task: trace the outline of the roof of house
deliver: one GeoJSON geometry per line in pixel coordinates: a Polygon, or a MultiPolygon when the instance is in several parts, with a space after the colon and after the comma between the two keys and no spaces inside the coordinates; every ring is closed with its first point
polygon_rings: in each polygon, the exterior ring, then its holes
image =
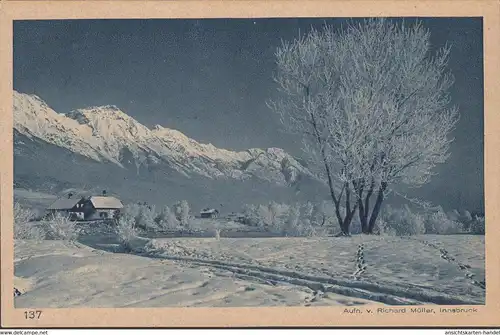
{"type": "Polygon", "coordinates": [[[95,209],[119,209],[123,208],[123,206],[122,202],[118,199],[114,197],[110,196],[93,196],[89,199],[95,209]]]}
{"type": "Polygon", "coordinates": [[[216,209],[207,208],[205,209],[204,209],[199,213],[204,214],[208,214],[218,212],[216,209]]]}
{"type": "Polygon", "coordinates": [[[76,198],[59,198],[61,199],[57,199],[54,203],[50,205],[47,209],[52,210],[68,210],[72,208],[77,204],[80,199],[76,198]]]}

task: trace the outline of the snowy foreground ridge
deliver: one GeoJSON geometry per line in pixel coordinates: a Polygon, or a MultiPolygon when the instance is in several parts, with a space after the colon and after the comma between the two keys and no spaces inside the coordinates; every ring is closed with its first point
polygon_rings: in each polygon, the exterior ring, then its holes
{"type": "Polygon", "coordinates": [[[15,241],[15,285],[23,294],[15,299],[16,308],[123,307],[203,307],[284,306],[350,306],[371,304],[398,305],[436,304],[441,305],[484,305],[484,290],[471,284],[457,266],[440,257],[438,250],[424,246],[423,242],[429,242],[444,248],[462,262],[468,264],[477,277],[484,278],[484,237],[468,235],[452,236],[420,236],[410,239],[358,235],[350,239],[314,238],[182,238],[135,239],[132,253],[118,252],[119,248],[110,237],[90,236],[81,242],[57,241],[15,241]],[[352,280],[351,275],[355,269],[353,256],[359,243],[365,243],[365,255],[368,269],[359,280],[352,280]]]}
{"type": "Polygon", "coordinates": [[[290,155],[278,148],[259,149],[255,148],[237,152],[217,148],[210,144],[203,144],[189,138],[177,130],[165,128],[157,124],[152,130],[143,125],[114,106],[93,107],[75,110],[64,114],[56,112],[37,96],[25,94],[14,91],[13,99],[14,127],[18,132],[30,138],[37,138],[99,162],[111,162],[121,167],[134,166],[138,169],[142,166],[153,167],[160,164],[165,164],[186,175],[196,174],[210,178],[235,179],[242,180],[254,177],[282,185],[293,184],[301,174],[312,175],[309,171],[290,155]]]}

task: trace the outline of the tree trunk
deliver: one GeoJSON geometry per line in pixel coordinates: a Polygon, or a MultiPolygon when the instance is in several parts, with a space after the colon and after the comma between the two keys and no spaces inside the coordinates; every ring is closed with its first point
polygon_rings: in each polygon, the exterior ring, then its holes
{"type": "Polygon", "coordinates": [[[348,235],[349,233],[349,231],[345,229],[345,221],[342,217],[339,206],[337,203],[335,203],[336,209],[335,209],[337,220],[341,230],[342,235],[348,235]]]}
{"type": "Polygon", "coordinates": [[[347,235],[351,234],[350,233],[350,225],[354,216],[355,212],[355,210],[353,210],[346,213],[344,220],[344,230],[347,235]]]}
{"type": "Polygon", "coordinates": [[[359,183],[353,182],[354,189],[356,190],[357,194],[358,212],[361,225],[362,234],[367,232],[368,225],[367,222],[367,217],[368,207],[365,207],[362,197],[363,193],[363,187],[362,183],[359,183]]]}
{"type": "MultiPolygon", "coordinates": [[[[372,196],[375,184],[373,177],[372,179],[370,187],[365,197],[364,209],[364,219],[365,229],[363,233],[369,234],[370,230],[368,222],[369,209],[371,196],[372,196]]],[[[360,201],[362,204],[362,200],[360,197],[360,201]]],[[[373,211],[372,214],[373,216],[373,211]]]]}
{"type": "Polygon", "coordinates": [[[380,188],[379,188],[376,200],[368,225],[368,234],[373,234],[373,230],[382,205],[382,203],[384,199],[384,193],[387,187],[387,183],[386,182],[382,182],[380,188]]]}
{"type": "Polygon", "coordinates": [[[369,226],[368,219],[370,208],[370,200],[373,193],[374,187],[375,185],[373,177],[369,188],[363,200],[363,188],[364,182],[354,183],[353,181],[353,185],[357,191],[358,196],[357,198],[358,206],[358,210],[362,233],[367,234],[369,233],[369,226]]]}
{"type": "Polygon", "coordinates": [[[347,182],[344,184],[346,197],[345,204],[345,215],[343,223],[343,230],[345,234],[349,235],[350,231],[349,232],[350,224],[352,220],[351,208],[350,201],[350,192],[349,185],[347,182]]]}
{"type": "Polygon", "coordinates": [[[368,213],[367,213],[369,209],[364,207],[362,199],[358,199],[359,205],[358,204],[359,210],[359,217],[361,225],[361,229],[362,233],[367,234],[368,232],[368,219],[367,221],[368,213]]]}
{"type": "Polygon", "coordinates": [[[327,163],[325,161],[325,167],[327,172],[328,178],[328,182],[330,190],[330,194],[335,207],[335,212],[339,226],[340,226],[342,233],[345,233],[344,228],[344,221],[340,212],[340,199],[337,200],[334,189],[332,179],[330,175],[330,171],[327,163]]]}
{"type": "MultiPolygon", "coordinates": [[[[343,220],[340,211],[340,207],[341,195],[339,195],[339,198],[336,197],[335,192],[333,180],[331,174],[331,170],[326,156],[324,144],[322,139],[318,130],[318,126],[317,121],[313,114],[310,114],[311,122],[317,142],[321,150],[321,154],[327,178],[330,195],[334,204],[335,208],[335,212],[337,219],[339,225],[341,229],[343,235],[348,235],[348,227],[346,232],[345,225],[345,220],[343,220]]],[[[307,98],[309,95],[309,87],[305,87],[305,97],[307,98]]]]}

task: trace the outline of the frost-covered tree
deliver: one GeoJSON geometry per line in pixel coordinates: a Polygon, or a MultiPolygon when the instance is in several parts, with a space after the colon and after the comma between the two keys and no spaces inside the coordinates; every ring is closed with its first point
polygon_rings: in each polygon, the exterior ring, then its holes
{"type": "Polygon", "coordinates": [[[46,236],[48,239],[59,240],[67,240],[72,241],[77,239],[79,235],[80,231],[77,226],[76,222],[70,220],[68,216],[60,214],[55,214],[48,217],[48,219],[43,221],[42,224],[46,232],[46,236]]]}
{"type": "Polygon", "coordinates": [[[133,216],[127,215],[123,216],[119,219],[115,228],[116,234],[121,245],[126,248],[127,252],[131,250],[131,244],[134,239],[139,235],[139,231],[136,225],[136,222],[133,216]]]}
{"type": "Polygon", "coordinates": [[[286,236],[301,236],[302,231],[301,230],[303,222],[301,222],[301,213],[299,205],[290,206],[282,228],[281,227],[282,233],[286,236]]]}
{"type": "Polygon", "coordinates": [[[143,227],[146,229],[154,229],[155,225],[156,209],[154,205],[145,205],[140,207],[139,216],[139,221],[137,222],[139,227],[143,227]]]}
{"type": "Polygon", "coordinates": [[[183,200],[178,202],[173,205],[174,212],[177,219],[183,227],[184,226],[188,226],[190,222],[191,217],[190,216],[190,210],[189,203],[185,200],[183,200]]]}
{"type": "Polygon", "coordinates": [[[313,205],[313,209],[311,215],[311,223],[319,226],[324,226],[327,222],[326,208],[325,204],[322,200],[321,202],[316,203],[313,205]]]}
{"type": "Polygon", "coordinates": [[[372,233],[383,202],[392,185],[403,183],[409,186],[419,186],[429,181],[434,167],[447,159],[451,140],[448,136],[455,126],[458,114],[456,109],[450,106],[449,91],[454,77],[446,70],[450,48],[445,47],[431,54],[429,32],[419,22],[410,27],[379,18],[366,20],[358,24],[350,24],[344,29],[337,31],[326,25],[322,31],[314,30],[290,42],[283,42],[276,52],[277,71],[274,77],[284,97],[270,103],[270,107],[279,113],[282,121],[290,131],[302,136],[305,151],[317,174],[328,185],[338,223],[343,234],[347,234],[354,215],[358,211],[363,233],[372,233]]]}
{"type": "Polygon", "coordinates": [[[439,209],[435,211],[431,211],[424,216],[425,230],[425,234],[457,234],[466,231],[464,228],[464,224],[458,221],[450,220],[442,208],[437,208],[439,209]]]}
{"type": "Polygon", "coordinates": [[[26,208],[23,208],[19,203],[15,202],[13,207],[14,231],[14,239],[33,239],[40,240],[44,238],[44,234],[42,230],[31,222],[35,216],[34,212],[26,208]]]}
{"type": "Polygon", "coordinates": [[[167,229],[176,229],[179,223],[175,215],[167,205],[164,205],[158,214],[155,218],[155,223],[157,224],[159,228],[164,230],[167,229]]]}
{"type": "Polygon", "coordinates": [[[121,217],[125,218],[125,221],[130,220],[134,223],[134,228],[147,229],[155,229],[155,207],[144,204],[138,203],[140,204],[130,204],[126,206],[120,214],[120,218],[121,217]]]}
{"type": "Polygon", "coordinates": [[[381,214],[379,220],[382,221],[381,229],[383,234],[390,234],[398,236],[403,236],[420,235],[426,232],[424,217],[417,213],[415,213],[406,205],[399,209],[393,208],[389,204],[381,214]]]}

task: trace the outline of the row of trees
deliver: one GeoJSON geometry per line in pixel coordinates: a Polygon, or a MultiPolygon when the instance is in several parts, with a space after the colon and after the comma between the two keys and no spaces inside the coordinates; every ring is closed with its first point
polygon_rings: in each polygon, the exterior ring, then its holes
{"type": "MultiPolygon", "coordinates": [[[[341,231],[335,221],[331,206],[327,201],[318,203],[288,204],[273,202],[263,205],[246,205],[243,210],[243,217],[240,222],[246,225],[258,227],[283,236],[300,236],[304,237],[336,235],[341,231]]],[[[485,221],[483,216],[472,215],[467,211],[459,212],[455,210],[447,213],[439,206],[430,210],[419,210],[411,209],[408,205],[398,208],[387,205],[381,210],[374,233],[382,235],[403,236],[408,236],[426,234],[440,234],[444,235],[461,234],[476,234],[485,235],[485,221]]],[[[360,222],[356,217],[351,225],[351,231],[358,233],[361,227],[360,222]]]]}
{"type": "Polygon", "coordinates": [[[384,235],[407,236],[425,234],[442,234],[446,235],[457,234],[472,234],[485,235],[485,222],[484,217],[470,215],[466,210],[463,214],[456,215],[452,212],[446,214],[439,206],[436,210],[419,212],[411,210],[407,204],[401,208],[393,208],[388,204],[380,214],[378,226],[378,233],[384,235]]]}
{"type": "Polygon", "coordinates": [[[431,55],[430,34],[419,22],[410,27],[383,19],[368,19],[359,24],[350,24],[340,32],[326,25],[321,32],[315,29],[291,42],[283,42],[276,52],[277,71],[274,77],[282,93],[282,98],[270,102],[269,106],[278,113],[289,131],[299,134],[303,138],[304,149],[316,174],[327,184],[335,210],[336,218],[343,234],[349,234],[350,225],[357,212],[364,233],[373,233],[383,202],[393,185],[401,183],[417,187],[428,182],[436,165],[445,162],[449,155],[450,135],[458,119],[457,109],[450,106],[449,90],[453,83],[453,77],[447,70],[450,48],[446,46],[431,55]]]}
{"type": "Polygon", "coordinates": [[[155,205],[140,204],[130,204],[125,207],[120,215],[118,221],[127,222],[135,228],[146,230],[163,230],[165,231],[175,229],[181,226],[185,228],[189,227],[191,219],[190,208],[187,201],[183,200],[175,203],[171,207],[164,205],[158,212],[155,205]]]}
{"type": "Polygon", "coordinates": [[[247,225],[259,227],[271,232],[285,236],[307,237],[318,236],[325,236],[333,232],[330,222],[330,217],[326,212],[323,203],[314,204],[310,203],[288,205],[283,203],[271,202],[266,205],[245,205],[243,212],[243,218],[242,223],[247,225]]]}

